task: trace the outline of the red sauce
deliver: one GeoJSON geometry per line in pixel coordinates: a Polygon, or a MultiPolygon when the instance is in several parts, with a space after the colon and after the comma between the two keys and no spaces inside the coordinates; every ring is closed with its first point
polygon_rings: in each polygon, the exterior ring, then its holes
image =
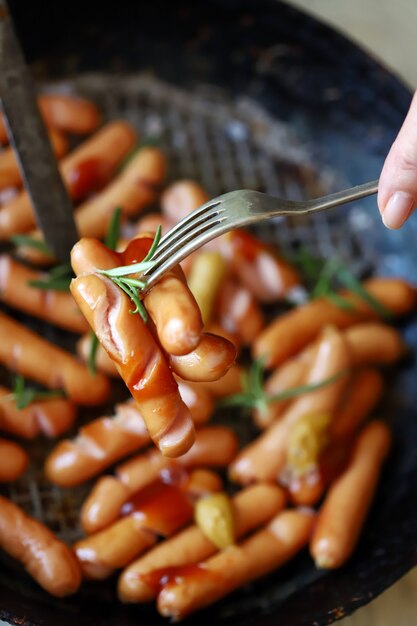
{"type": "Polygon", "coordinates": [[[122,254],[123,258],[123,264],[126,265],[141,262],[148,253],[153,241],[153,239],[149,237],[140,237],[134,239],[130,242],[125,250],[122,254]]]}
{"type": "Polygon", "coordinates": [[[266,249],[266,246],[260,242],[253,236],[247,232],[242,230],[231,231],[230,236],[231,244],[236,255],[240,256],[249,262],[255,262],[260,253],[266,249]]]}
{"type": "Polygon", "coordinates": [[[184,491],[175,485],[165,484],[161,481],[155,481],[155,482],[134,495],[121,507],[121,516],[131,515],[140,516],[145,527],[157,533],[165,536],[170,535],[193,518],[193,507],[184,491]]]}
{"type": "Polygon", "coordinates": [[[102,159],[96,158],[91,158],[82,161],[71,169],[67,176],[67,184],[69,192],[72,198],[76,200],[86,197],[89,193],[98,189],[102,186],[107,176],[105,174],[106,169],[105,164],[102,159]]]}
{"type": "Polygon", "coordinates": [[[172,583],[177,584],[191,579],[195,580],[196,579],[211,577],[214,575],[202,566],[197,564],[186,564],[188,565],[174,566],[158,569],[145,573],[139,573],[138,576],[144,583],[150,587],[155,595],[157,595],[165,585],[172,583]]]}

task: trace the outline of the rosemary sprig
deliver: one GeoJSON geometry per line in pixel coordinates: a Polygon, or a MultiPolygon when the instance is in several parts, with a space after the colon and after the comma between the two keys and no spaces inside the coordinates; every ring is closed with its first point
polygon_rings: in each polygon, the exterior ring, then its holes
{"type": "Polygon", "coordinates": [[[65,291],[69,290],[71,279],[72,281],[73,275],[71,265],[67,264],[59,265],[50,270],[47,276],[43,279],[29,280],[28,284],[33,287],[46,290],[65,291]]]}
{"type": "Polygon", "coordinates": [[[105,245],[112,250],[116,250],[118,240],[120,235],[120,231],[122,211],[121,207],[117,207],[114,211],[108,227],[108,230],[105,239],[105,245]]]}
{"type": "Polygon", "coordinates": [[[161,236],[161,227],[159,225],[149,252],[141,262],[115,268],[108,270],[101,270],[98,272],[109,278],[121,289],[126,293],[135,305],[135,308],[129,312],[133,314],[139,313],[144,321],[147,322],[147,315],[146,310],[142,302],[140,294],[146,285],[145,281],[135,278],[128,277],[136,274],[140,274],[145,271],[152,268],[154,264],[152,260],[160,240],[161,236]]]}
{"type": "Polygon", "coordinates": [[[88,356],[87,361],[87,366],[90,373],[94,376],[96,375],[96,358],[97,352],[99,345],[99,341],[95,333],[91,330],[90,337],[90,347],[88,356]]]}
{"type": "Polygon", "coordinates": [[[20,410],[25,408],[33,402],[40,400],[48,399],[56,397],[65,397],[65,394],[63,390],[57,390],[41,391],[27,386],[24,377],[20,375],[17,375],[15,381],[13,389],[10,395],[15,401],[16,407],[20,410]]]}
{"type": "Polygon", "coordinates": [[[14,234],[11,238],[12,243],[19,247],[28,247],[36,250],[48,255],[52,255],[51,251],[43,240],[37,239],[27,235],[19,234],[14,234]]]}
{"type": "Polygon", "coordinates": [[[346,288],[366,303],[379,315],[384,318],[392,317],[391,312],[365,289],[362,284],[346,266],[338,259],[330,259],[327,261],[313,257],[305,247],[302,247],[294,261],[298,264],[310,287],[310,298],[324,297],[340,308],[347,311],[354,311],[356,306],[346,298],[340,295],[337,291],[342,287],[346,288]]]}
{"type": "Polygon", "coordinates": [[[248,372],[244,372],[242,383],[243,391],[235,394],[226,398],[220,402],[220,406],[235,406],[253,409],[256,409],[262,413],[265,413],[269,404],[279,401],[294,398],[320,389],[335,382],[348,372],[343,370],[332,376],[317,383],[306,384],[294,387],[273,395],[267,395],[264,388],[263,381],[263,359],[258,359],[253,362],[248,372]]]}

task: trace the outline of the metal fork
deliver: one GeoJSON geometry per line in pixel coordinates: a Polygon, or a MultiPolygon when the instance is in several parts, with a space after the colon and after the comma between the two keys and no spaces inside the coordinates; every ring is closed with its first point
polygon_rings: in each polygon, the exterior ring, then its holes
{"type": "Polygon", "coordinates": [[[155,263],[152,268],[145,272],[143,276],[146,282],[145,291],[151,288],[159,278],[196,250],[211,240],[233,229],[279,216],[308,214],[329,209],[376,193],[378,189],[378,180],[370,182],[316,199],[305,201],[293,201],[272,197],[260,192],[248,190],[240,190],[227,193],[213,199],[196,209],[182,220],[162,237],[153,257],[155,263]]]}

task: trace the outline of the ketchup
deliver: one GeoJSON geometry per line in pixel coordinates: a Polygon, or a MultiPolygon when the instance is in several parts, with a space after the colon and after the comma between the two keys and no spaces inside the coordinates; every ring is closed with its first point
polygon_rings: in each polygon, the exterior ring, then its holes
{"type": "Polygon", "coordinates": [[[121,516],[132,515],[140,517],[143,521],[143,525],[147,528],[159,534],[167,536],[171,534],[192,519],[194,510],[192,505],[185,492],[175,485],[163,483],[160,479],[135,494],[125,503],[121,506],[121,516]]]}
{"type": "Polygon", "coordinates": [[[230,239],[234,252],[242,257],[249,262],[255,262],[260,253],[266,249],[266,247],[250,234],[242,230],[237,230],[230,233],[230,239]]]}
{"type": "Polygon", "coordinates": [[[202,566],[198,564],[186,564],[188,565],[174,566],[158,569],[145,573],[139,573],[138,575],[141,580],[152,589],[153,593],[157,595],[165,585],[172,583],[178,583],[192,579],[212,577],[213,574],[202,566]]]}
{"type": "Polygon", "coordinates": [[[70,170],[67,176],[67,184],[70,195],[75,201],[86,197],[89,193],[98,189],[102,186],[107,177],[105,164],[102,159],[96,158],[90,158],[80,162],[70,170]]]}

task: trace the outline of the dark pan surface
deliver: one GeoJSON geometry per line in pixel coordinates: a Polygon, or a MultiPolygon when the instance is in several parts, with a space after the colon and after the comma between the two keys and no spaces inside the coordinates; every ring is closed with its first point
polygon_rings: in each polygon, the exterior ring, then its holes
{"type": "MultiPolygon", "coordinates": [[[[20,34],[40,80],[52,80],[94,71],[96,77],[75,79],[76,88],[94,96],[111,117],[124,112],[145,133],[156,133],[171,162],[170,178],[188,175],[201,180],[213,194],[244,184],[289,197],[307,196],[346,183],[359,183],[377,176],[384,156],[406,112],[411,95],[394,77],[338,34],[279,2],[261,1],[161,2],[107,5],[95,11],[92,4],[75,0],[70,4],[50,3],[47,19],[35,8],[12,3],[20,34]],[[104,78],[96,73],[142,73],[159,78],[140,82],[104,78]],[[287,127],[296,135],[291,151],[286,147],[291,140],[287,127]],[[311,163],[321,180],[309,173],[311,163]],[[284,122],[284,128],[274,125],[274,119],[284,122]],[[267,144],[273,130],[274,143],[267,144]],[[166,83],[176,86],[171,92],[166,83]]],[[[200,625],[215,623],[248,625],[319,626],[333,622],[372,599],[417,563],[417,412],[416,361],[411,358],[396,376],[383,407],[383,416],[391,421],[396,443],[361,543],[353,559],[342,570],[326,575],[314,570],[306,554],[278,573],[266,578],[185,622],[200,625]]],[[[401,234],[389,235],[379,223],[373,200],[331,215],[289,225],[279,222],[262,234],[278,240],[285,250],[303,241],[326,256],[337,253],[353,263],[358,274],[369,270],[403,275],[413,280],[417,258],[415,222],[401,234]]],[[[152,608],[122,607],[115,602],[114,583],[87,586],[76,597],[57,602],[39,590],[13,563],[5,559],[0,562],[0,617],[18,624],[123,626],[166,623],[152,608]]],[[[33,494],[27,484],[15,487],[15,498],[68,539],[76,535],[70,495],[62,496],[40,481],[33,494]]],[[[414,318],[401,325],[408,344],[417,352],[417,322],[414,318]]],[[[41,458],[46,450],[35,448],[34,453],[41,458]]],[[[243,437],[251,430],[243,424],[243,437]]]]}

